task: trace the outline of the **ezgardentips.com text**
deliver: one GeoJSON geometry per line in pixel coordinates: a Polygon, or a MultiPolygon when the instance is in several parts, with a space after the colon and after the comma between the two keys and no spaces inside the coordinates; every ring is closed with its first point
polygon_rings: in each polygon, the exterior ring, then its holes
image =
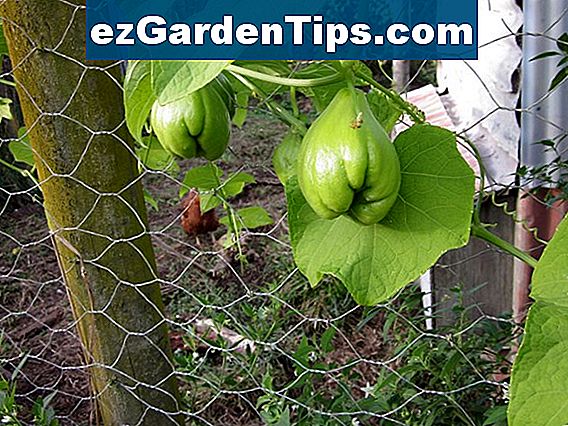
{"type": "Polygon", "coordinates": [[[112,25],[108,23],[100,22],[93,25],[88,35],[93,43],[100,46],[114,45],[119,46],[132,46],[138,44],[152,46],[168,44],[172,46],[197,46],[214,45],[221,46],[242,45],[282,46],[290,36],[294,46],[312,45],[322,47],[326,53],[332,54],[337,51],[337,47],[349,44],[357,46],[374,45],[378,46],[387,45],[399,46],[411,43],[421,46],[435,44],[440,45],[469,46],[474,44],[474,28],[469,23],[440,23],[436,24],[422,23],[411,25],[400,22],[390,24],[383,31],[373,29],[371,24],[362,22],[349,25],[339,22],[326,22],[322,15],[287,15],[283,17],[282,22],[255,24],[248,22],[237,23],[232,15],[225,15],[219,23],[197,23],[168,22],[164,17],[157,15],[143,16],[138,22],[125,22],[112,25]]]}

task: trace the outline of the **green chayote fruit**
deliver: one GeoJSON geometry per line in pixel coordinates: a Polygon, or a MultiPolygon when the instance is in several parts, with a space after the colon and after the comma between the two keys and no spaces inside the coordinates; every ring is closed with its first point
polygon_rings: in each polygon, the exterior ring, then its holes
{"type": "Polygon", "coordinates": [[[231,126],[228,109],[218,91],[210,84],[201,89],[179,100],[161,106],[157,101],[153,106],[150,119],[152,127],[157,137],[164,149],[177,156],[184,158],[203,157],[209,160],[215,160],[223,154],[229,142],[231,126]]]}
{"type": "Polygon", "coordinates": [[[286,184],[287,180],[293,175],[295,175],[296,171],[297,158],[302,142],[301,136],[294,132],[289,132],[284,138],[274,151],[272,159],[273,167],[281,183],[286,184]]]}
{"type": "Polygon", "coordinates": [[[313,124],[304,138],[297,162],[299,184],[305,198],[315,212],[324,219],[332,219],[344,214],[348,214],[363,225],[371,225],[381,221],[387,214],[396,201],[401,181],[400,165],[396,151],[388,136],[371,111],[363,92],[347,88],[339,91],[329,106],[313,124]]]}

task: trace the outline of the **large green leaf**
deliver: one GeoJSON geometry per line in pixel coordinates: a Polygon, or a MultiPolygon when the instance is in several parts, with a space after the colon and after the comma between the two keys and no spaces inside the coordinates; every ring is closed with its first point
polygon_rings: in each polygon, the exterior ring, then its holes
{"type": "Polygon", "coordinates": [[[548,91],[552,91],[558,86],[565,81],[568,77],[568,67],[564,67],[556,74],[551,83],[548,91]]]}
{"type": "Polygon", "coordinates": [[[555,304],[564,307],[568,309],[568,219],[564,219],[553,238],[548,245],[534,273],[533,278],[531,296],[534,300],[551,304],[555,304]]]}
{"type": "Polygon", "coordinates": [[[568,339],[568,217],[559,227],[555,236],[550,242],[536,268],[533,277],[531,297],[536,301],[530,310],[526,325],[525,335],[514,364],[510,391],[511,397],[509,409],[509,426],[530,426],[562,426],[568,424],[568,339]]]}
{"type": "Polygon", "coordinates": [[[421,275],[446,251],[465,245],[469,238],[474,192],[474,175],[457,150],[455,134],[440,128],[421,124],[404,132],[396,139],[395,144],[401,164],[402,182],[397,202],[384,220],[374,226],[362,226],[345,215],[331,221],[319,218],[307,204],[299,188],[296,177],[292,177],[287,184],[290,232],[296,262],[300,270],[306,275],[313,286],[317,285],[326,273],[341,280],[358,303],[365,305],[373,305],[388,298],[401,288],[421,275]]]}
{"type": "Polygon", "coordinates": [[[181,99],[191,93],[200,89],[210,82],[226,68],[232,61],[160,61],[151,61],[151,78],[152,90],[160,105],[164,105],[175,101],[181,99]]]}
{"type": "Polygon", "coordinates": [[[128,67],[125,79],[124,88],[124,97],[126,121],[130,132],[140,143],[142,140],[142,131],[156,98],[152,90],[151,77],[151,66],[149,61],[130,61],[128,67]]]}

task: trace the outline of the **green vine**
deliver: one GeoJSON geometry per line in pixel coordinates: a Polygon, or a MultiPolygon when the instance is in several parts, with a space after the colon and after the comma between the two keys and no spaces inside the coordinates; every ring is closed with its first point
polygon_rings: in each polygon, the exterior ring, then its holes
{"type": "Polygon", "coordinates": [[[296,128],[300,135],[304,135],[307,131],[305,123],[300,120],[287,110],[269,98],[264,91],[251,81],[241,75],[230,72],[234,77],[259,97],[263,99],[263,103],[268,107],[271,112],[279,117],[283,121],[291,126],[296,128]]]}
{"type": "Polygon", "coordinates": [[[217,184],[216,195],[218,195],[222,202],[223,208],[226,212],[229,218],[229,225],[230,235],[231,239],[234,236],[237,247],[239,260],[241,263],[241,267],[242,269],[244,256],[243,255],[236,215],[234,210],[231,205],[227,201],[227,196],[223,188],[223,184],[220,180],[217,174],[216,168],[213,162],[209,160],[209,165],[212,172],[212,176],[214,176],[217,184]]]}
{"type": "Polygon", "coordinates": [[[421,124],[425,123],[425,116],[423,112],[419,110],[416,106],[406,101],[396,92],[386,88],[376,81],[370,76],[362,72],[358,71],[355,75],[382,93],[394,103],[399,109],[403,111],[417,124],[421,124]]]}
{"type": "Polygon", "coordinates": [[[491,244],[517,258],[533,268],[537,266],[538,261],[536,259],[512,244],[504,240],[498,236],[488,231],[487,226],[474,220],[471,230],[472,235],[485,241],[491,244]]]}
{"type": "Polygon", "coordinates": [[[274,84],[285,86],[304,87],[312,87],[323,86],[340,82],[344,80],[344,76],[340,73],[338,73],[328,76],[310,79],[298,79],[276,76],[270,75],[234,65],[230,65],[225,69],[233,74],[237,74],[274,84]]]}

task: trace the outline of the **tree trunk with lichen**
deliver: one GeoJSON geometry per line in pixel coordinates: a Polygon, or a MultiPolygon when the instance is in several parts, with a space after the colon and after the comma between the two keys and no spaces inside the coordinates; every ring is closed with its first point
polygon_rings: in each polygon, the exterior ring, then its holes
{"type": "Polygon", "coordinates": [[[83,346],[101,421],[106,425],[163,425],[180,424],[177,389],[171,358],[171,353],[153,252],[147,228],[146,210],[130,137],[125,127],[119,66],[115,64],[85,61],[85,0],[8,0],[0,3],[0,7],[24,116],[29,131],[45,202],[45,210],[83,346]]]}

